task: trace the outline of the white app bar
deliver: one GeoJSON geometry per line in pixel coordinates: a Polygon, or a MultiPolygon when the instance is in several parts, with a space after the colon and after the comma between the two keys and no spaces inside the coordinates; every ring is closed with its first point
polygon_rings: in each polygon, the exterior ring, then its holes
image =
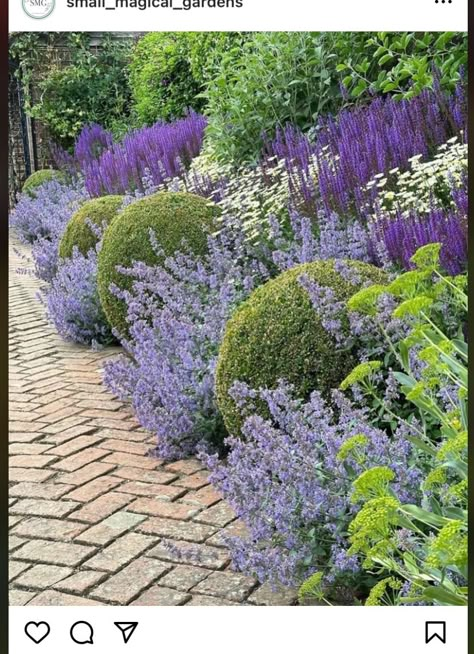
{"type": "Polygon", "coordinates": [[[227,30],[272,31],[276,30],[293,31],[315,30],[325,31],[467,31],[467,0],[399,0],[395,3],[388,3],[381,0],[332,0],[328,2],[321,0],[9,0],[10,31],[90,31],[97,30],[120,31],[200,31],[227,30]]]}
{"type": "Polygon", "coordinates": [[[464,654],[467,650],[467,609],[463,607],[330,607],[323,606],[279,607],[232,606],[210,607],[119,607],[43,607],[10,607],[10,654],[69,654],[89,652],[93,654],[135,654],[172,652],[176,654],[289,654],[309,651],[313,654],[335,654],[342,652],[377,654],[464,654]]]}

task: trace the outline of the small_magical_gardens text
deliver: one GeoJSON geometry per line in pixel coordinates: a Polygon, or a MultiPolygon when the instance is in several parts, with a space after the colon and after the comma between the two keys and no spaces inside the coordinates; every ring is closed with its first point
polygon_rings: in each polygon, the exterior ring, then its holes
{"type": "Polygon", "coordinates": [[[150,9],[165,9],[180,10],[203,9],[222,9],[242,8],[245,0],[67,0],[66,6],[70,8],[87,9],[105,9],[109,10],[120,9],[137,9],[141,10],[150,9]]]}

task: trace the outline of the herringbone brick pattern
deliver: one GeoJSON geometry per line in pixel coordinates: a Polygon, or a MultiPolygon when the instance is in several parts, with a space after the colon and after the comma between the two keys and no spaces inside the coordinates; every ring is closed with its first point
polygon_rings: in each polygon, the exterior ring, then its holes
{"type": "Polygon", "coordinates": [[[272,592],[268,585],[258,586],[254,579],[232,571],[222,536],[240,531],[243,527],[209,482],[203,466],[195,459],[169,463],[147,456],[155,438],[140,427],[129,407],[114,399],[101,383],[101,365],[119,350],[112,348],[98,352],[62,341],[44,317],[44,309],[37,299],[38,281],[31,276],[15,272],[25,264],[12,248],[10,255],[10,432],[10,604],[15,605],[94,605],[109,604],[160,605],[294,604],[293,591],[272,592]]]}

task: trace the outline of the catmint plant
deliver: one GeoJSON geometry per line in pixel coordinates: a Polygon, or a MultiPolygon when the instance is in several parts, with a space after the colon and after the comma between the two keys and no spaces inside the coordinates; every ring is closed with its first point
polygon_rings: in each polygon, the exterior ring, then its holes
{"type": "MultiPolygon", "coordinates": [[[[201,443],[217,447],[221,446],[225,431],[214,399],[214,371],[220,342],[226,321],[232,311],[256,286],[267,278],[268,272],[246,245],[241,231],[230,223],[218,236],[210,237],[208,254],[201,259],[186,250],[166,259],[164,265],[150,266],[138,262],[130,269],[121,270],[134,279],[132,292],[116,293],[127,302],[130,339],[124,345],[128,354],[106,364],[105,383],[116,394],[130,399],[141,425],[157,434],[157,452],[161,458],[173,459],[193,454],[201,443]]],[[[155,249],[159,252],[159,248],[151,233],[155,249]]]]}
{"type": "Polygon", "coordinates": [[[230,452],[226,461],[219,461],[216,455],[203,457],[211,471],[211,479],[245,524],[249,532],[247,537],[229,537],[226,543],[230,546],[235,567],[243,572],[256,575],[262,582],[266,580],[291,586],[300,583],[309,575],[317,571],[321,572],[324,585],[331,587],[340,600],[351,603],[367,590],[367,580],[355,556],[344,554],[348,551],[347,528],[358,509],[351,503],[351,483],[367,464],[387,466],[397,477],[397,491],[410,503],[418,498],[419,474],[411,458],[412,445],[402,434],[393,438],[370,423],[365,409],[357,408],[336,391],[330,405],[315,391],[306,403],[293,396],[292,388],[282,381],[275,390],[253,389],[238,381],[230,391],[247,416],[255,400],[265,401],[270,416],[267,420],[255,413],[245,419],[242,438],[228,437],[227,442],[230,452]]]}
{"type": "Polygon", "coordinates": [[[65,340],[88,345],[100,345],[112,343],[114,339],[101,306],[97,289],[97,256],[98,244],[97,249],[91,249],[85,256],[75,247],[71,258],[61,260],[50,285],[43,290],[40,297],[46,308],[46,316],[56,328],[61,337],[65,340]]]}

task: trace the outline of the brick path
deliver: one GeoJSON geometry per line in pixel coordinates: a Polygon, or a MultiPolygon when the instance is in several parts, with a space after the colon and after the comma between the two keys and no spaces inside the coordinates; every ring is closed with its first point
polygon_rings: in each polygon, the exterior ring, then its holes
{"type": "Polygon", "coordinates": [[[10,436],[10,604],[15,605],[175,605],[294,604],[294,593],[288,590],[273,594],[267,584],[260,586],[251,578],[232,571],[222,535],[239,532],[242,526],[209,483],[205,469],[196,459],[167,463],[146,456],[155,438],[139,427],[128,406],[115,400],[101,383],[101,367],[105,359],[119,351],[113,347],[101,352],[63,342],[44,318],[44,310],[35,296],[39,285],[35,278],[14,272],[25,263],[10,249],[10,436]],[[179,558],[176,548],[181,552],[192,549],[193,558],[179,558]]]}

